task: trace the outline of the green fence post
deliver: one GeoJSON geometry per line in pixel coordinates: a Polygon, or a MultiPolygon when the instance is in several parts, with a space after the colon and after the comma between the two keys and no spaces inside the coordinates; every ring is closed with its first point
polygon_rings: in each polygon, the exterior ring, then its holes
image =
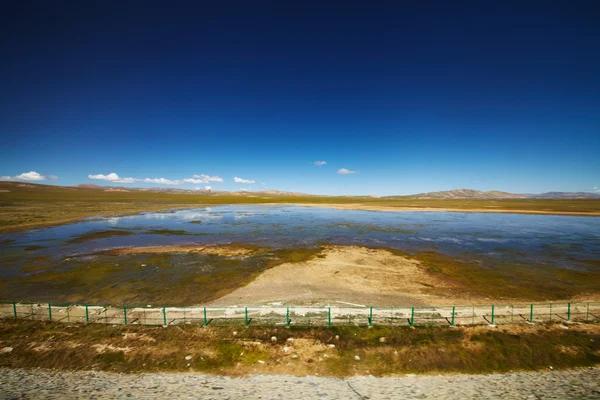
{"type": "Polygon", "coordinates": [[[248,326],[249,325],[248,316],[248,309],[249,308],[245,307],[245,326],[248,326]]]}
{"type": "Polygon", "coordinates": [[[164,321],[163,325],[166,326],[167,324],[167,318],[166,307],[163,307],[162,312],[163,310],[163,323],[164,321]]]}
{"type": "Polygon", "coordinates": [[[455,324],[455,306],[453,306],[452,309],[452,313],[451,326],[454,326],[455,324]]]}
{"type": "Polygon", "coordinates": [[[533,310],[534,306],[532,303],[530,306],[530,317],[529,321],[532,322],[533,322],[533,310]]]}
{"type": "Polygon", "coordinates": [[[328,308],[328,327],[332,326],[331,325],[331,308],[328,308]]]}
{"type": "Polygon", "coordinates": [[[11,303],[13,304],[13,309],[14,319],[17,319],[16,303],[16,302],[11,303]]]}
{"type": "Polygon", "coordinates": [[[286,314],[286,324],[289,328],[290,324],[290,316],[289,307],[287,307],[286,314]]]}
{"type": "Polygon", "coordinates": [[[369,324],[369,326],[373,326],[373,307],[370,307],[369,324]]]}
{"type": "Polygon", "coordinates": [[[571,317],[571,304],[569,301],[568,305],[567,320],[570,321],[571,317]]]}
{"type": "Polygon", "coordinates": [[[123,306],[124,318],[124,325],[127,325],[127,310],[126,306],[123,306]]]}
{"type": "Polygon", "coordinates": [[[48,303],[48,304],[49,320],[52,321],[52,316],[51,303],[48,303]]]}
{"type": "Polygon", "coordinates": [[[552,319],[552,303],[550,303],[549,308],[549,315],[550,313],[549,320],[551,323],[552,319]]]}
{"type": "Polygon", "coordinates": [[[495,321],[495,305],[492,305],[492,310],[491,321],[491,325],[494,325],[495,321]]]}
{"type": "Polygon", "coordinates": [[[90,322],[89,321],[89,313],[88,306],[86,303],[85,307],[86,323],[90,322]]]}
{"type": "Polygon", "coordinates": [[[204,317],[203,326],[207,326],[207,314],[206,307],[204,307],[203,311],[204,317]]]}
{"type": "Polygon", "coordinates": [[[411,315],[410,326],[414,326],[414,307],[412,307],[411,311],[411,315]]]}

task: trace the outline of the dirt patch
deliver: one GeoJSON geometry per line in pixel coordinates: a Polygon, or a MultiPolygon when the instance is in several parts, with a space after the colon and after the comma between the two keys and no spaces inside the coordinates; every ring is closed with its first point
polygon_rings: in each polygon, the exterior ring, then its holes
{"type": "Polygon", "coordinates": [[[213,302],[218,305],[263,304],[278,302],[299,305],[375,305],[383,306],[394,305],[469,304],[484,300],[460,292],[457,286],[437,278],[428,273],[418,261],[397,255],[387,250],[350,246],[326,246],[318,256],[308,261],[299,263],[285,263],[262,273],[255,281],[213,302]],[[435,287],[438,294],[443,289],[443,295],[431,293],[431,287],[435,287]]]}

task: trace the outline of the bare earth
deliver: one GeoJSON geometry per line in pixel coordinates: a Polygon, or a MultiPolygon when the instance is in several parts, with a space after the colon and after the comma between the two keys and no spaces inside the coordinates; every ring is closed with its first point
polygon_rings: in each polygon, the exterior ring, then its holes
{"type": "Polygon", "coordinates": [[[300,263],[286,263],[263,272],[255,281],[213,302],[212,305],[264,304],[279,302],[286,304],[302,305],[349,304],[378,306],[401,305],[473,304],[487,299],[469,296],[447,283],[435,278],[426,272],[417,261],[396,255],[386,250],[351,246],[326,246],[323,252],[316,258],[300,263]],[[430,292],[431,287],[444,289],[446,296],[435,295],[430,292]]]}

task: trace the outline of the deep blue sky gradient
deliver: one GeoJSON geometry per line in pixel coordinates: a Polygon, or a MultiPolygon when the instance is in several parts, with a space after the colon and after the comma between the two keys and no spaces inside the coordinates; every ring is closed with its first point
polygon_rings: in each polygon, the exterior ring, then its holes
{"type": "Polygon", "coordinates": [[[88,174],[117,173],[120,177],[182,179],[197,174],[219,175],[226,182],[210,184],[214,189],[233,190],[266,188],[328,194],[402,194],[458,188],[520,192],[591,191],[600,187],[600,8],[599,2],[455,2],[299,2],[67,2],[21,1],[0,5],[0,175],[14,176],[31,170],[60,177],[51,183],[66,185],[85,183],[111,184],[87,179],[88,174]],[[257,181],[253,186],[233,183],[234,176],[257,181]],[[351,175],[336,174],[339,167],[359,171],[351,175]],[[323,167],[312,165],[317,160],[328,161],[323,167]]]}

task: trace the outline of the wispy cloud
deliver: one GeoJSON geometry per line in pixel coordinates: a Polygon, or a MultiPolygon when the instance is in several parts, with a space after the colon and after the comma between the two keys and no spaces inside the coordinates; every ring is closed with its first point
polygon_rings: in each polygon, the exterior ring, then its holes
{"type": "Polygon", "coordinates": [[[223,179],[217,176],[199,175],[195,175],[191,178],[188,178],[172,180],[163,178],[145,178],[121,177],[115,173],[109,173],[108,175],[100,174],[92,174],[88,175],[88,179],[99,180],[103,180],[116,183],[136,183],[136,182],[157,184],[166,185],[179,185],[188,183],[191,184],[203,184],[211,182],[223,182],[223,179]]]}
{"type": "Polygon", "coordinates": [[[357,171],[344,168],[340,168],[342,169],[338,169],[337,173],[341,175],[356,174],[357,172],[357,171]]]}
{"type": "Polygon", "coordinates": [[[600,193],[600,187],[596,186],[593,186],[595,187],[592,187],[591,191],[595,193],[600,193]]]}
{"type": "Polygon", "coordinates": [[[37,173],[39,172],[31,171],[20,174],[16,176],[0,176],[0,180],[10,181],[14,180],[33,181],[58,180],[58,177],[54,175],[44,175],[37,173]]]}
{"type": "Polygon", "coordinates": [[[206,182],[219,182],[221,183],[225,181],[220,177],[218,176],[211,176],[203,174],[199,175],[193,175],[193,178],[198,179],[200,179],[206,182]]]}
{"type": "Polygon", "coordinates": [[[250,184],[254,184],[255,182],[254,180],[250,180],[244,179],[238,177],[234,177],[234,181],[235,183],[250,184]]]}
{"type": "Polygon", "coordinates": [[[327,164],[327,162],[325,161],[316,161],[315,160],[314,165],[318,166],[322,166],[327,164]]]}

